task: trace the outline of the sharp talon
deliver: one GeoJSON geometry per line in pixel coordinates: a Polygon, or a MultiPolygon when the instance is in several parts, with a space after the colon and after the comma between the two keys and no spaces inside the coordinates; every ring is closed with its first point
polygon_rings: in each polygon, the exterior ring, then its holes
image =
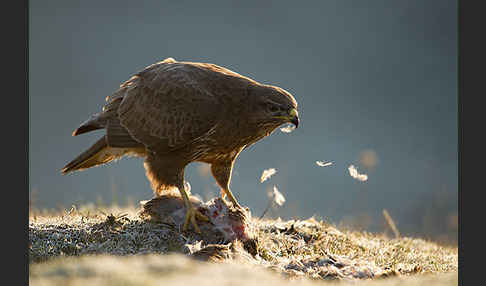
{"type": "Polygon", "coordinates": [[[183,228],[183,231],[187,231],[190,222],[192,224],[194,228],[197,233],[201,233],[201,232],[198,225],[197,224],[196,218],[197,218],[203,221],[209,221],[209,218],[196,209],[192,203],[190,202],[188,193],[183,185],[179,186],[179,190],[183,199],[184,199],[184,203],[186,208],[186,215],[183,228]]]}
{"type": "Polygon", "coordinates": [[[191,223],[197,233],[201,233],[199,226],[197,224],[196,218],[203,221],[209,221],[209,218],[193,207],[189,207],[187,210],[185,221],[183,228],[184,232],[188,229],[189,225],[189,223],[191,223]]]}
{"type": "Polygon", "coordinates": [[[196,210],[196,214],[197,218],[199,218],[201,220],[205,221],[209,221],[209,218],[200,212],[196,210]]]}

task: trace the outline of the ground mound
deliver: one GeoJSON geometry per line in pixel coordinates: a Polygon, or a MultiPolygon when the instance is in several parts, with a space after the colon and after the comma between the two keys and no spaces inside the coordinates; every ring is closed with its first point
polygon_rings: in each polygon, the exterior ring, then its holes
{"type": "MultiPolygon", "coordinates": [[[[253,233],[251,243],[237,239],[230,241],[222,235],[207,236],[190,231],[182,232],[179,226],[166,222],[157,222],[149,221],[141,215],[140,209],[114,207],[101,209],[93,207],[84,206],[60,213],[39,212],[31,214],[29,221],[29,255],[31,279],[44,280],[53,268],[47,265],[56,265],[64,269],[58,278],[64,277],[62,273],[73,273],[77,278],[78,272],[69,272],[69,262],[56,263],[59,259],[72,262],[78,259],[80,270],[84,261],[94,255],[109,260],[118,259],[141,265],[143,261],[154,261],[155,257],[169,257],[156,254],[171,254],[184,256],[191,261],[197,260],[210,261],[234,265],[254,267],[283,275],[287,279],[348,280],[371,279],[396,276],[405,277],[414,274],[438,274],[458,271],[457,247],[446,247],[421,239],[404,237],[391,239],[383,234],[340,230],[333,225],[311,218],[303,220],[282,220],[249,218],[253,233]],[[136,256],[131,260],[125,256],[136,256]]],[[[457,281],[457,275],[447,277],[448,281],[457,281]]],[[[96,273],[90,269],[89,273],[96,273]]]]}

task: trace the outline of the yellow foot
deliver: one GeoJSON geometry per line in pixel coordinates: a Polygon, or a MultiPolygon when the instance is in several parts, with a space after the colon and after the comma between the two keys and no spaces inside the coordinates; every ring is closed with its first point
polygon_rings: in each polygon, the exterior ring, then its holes
{"type": "Polygon", "coordinates": [[[229,197],[230,201],[233,205],[233,207],[238,208],[242,208],[240,204],[238,203],[234,197],[229,197]]]}
{"type": "Polygon", "coordinates": [[[201,220],[204,221],[208,221],[210,220],[206,216],[196,209],[191,205],[190,207],[187,207],[187,211],[185,221],[183,228],[184,232],[188,229],[189,223],[190,222],[193,226],[195,230],[197,233],[201,233],[196,221],[196,218],[201,220]]]}
{"type": "Polygon", "coordinates": [[[235,197],[233,195],[230,190],[221,189],[221,197],[223,200],[223,201],[227,202],[226,200],[226,196],[228,197],[230,202],[232,203],[234,207],[239,208],[241,208],[241,206],[237,201],[235,197]]]}

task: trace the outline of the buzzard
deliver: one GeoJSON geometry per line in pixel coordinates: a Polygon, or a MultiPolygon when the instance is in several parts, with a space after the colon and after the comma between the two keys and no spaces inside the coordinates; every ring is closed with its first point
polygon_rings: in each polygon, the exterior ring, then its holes
{"type": "Polygon", "coordinates": [[[276,86],[262,84],[223,67],[208,63],[181,62],[168,58],[160,62],[150,65],[124,82],[116,92],[106,98],[106,103],[101,112],[93,115],[72,132],[73,136],[99,129],[105,129],[105,134],[87,150],[66,165],[61,171],[64,174],[104,164],[119,159],[124,156],[134,156],[143,157],[147,177],[156,196],[175,188],[179,190],[187,209],[184,231],[191,222],[196,232],[200,231],[195,219],[208,220],[205,216],[195,209],[191,203],[184,182],[184,169],[190,162],[202,162],[210,164],[213,177],[221,188],[223,199],[226,195],[235,207],[240,207],[229,187],[233,165],[240,152],[271,133],[282,124],[291,123],[297,127],[299,123],[296,100],[290,93],[276,86]]]}

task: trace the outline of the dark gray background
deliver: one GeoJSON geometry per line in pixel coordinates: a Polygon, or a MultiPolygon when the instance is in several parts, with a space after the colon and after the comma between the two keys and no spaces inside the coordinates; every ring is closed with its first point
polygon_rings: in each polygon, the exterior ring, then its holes
{"type": "MultiPolygon", "coordinates": [[[[152,194],[140,159],[128,158],[116,163],[65,176],[58,170],[101,136],[100,131],[72,138],[70,133],[92,113],[99,112],[107,96],[132,74],[151,64],[169,57],[182,61],[200,61],[221,65],[261,82],[280,86],[293,94],[299,103],[302,127],[289,134],[277,132],[242,153],[235,165],[231,187],[240,202],[250,207],[255,215],[260,215],[267,204],[266,190],[275,184],[287,199],[285,206],[269,214],[286,218],[316,216],[338,223],[356,224],[370,231],[385,230],[382,209],[387,208],[403,234],[455,240],[457,233],[457,5],[456,1],[308,1],[124,1],[30,1],[29,74],[29,191],[36,207],[56,208],[97,201],[124,203],[148,199],[152,194]],[[365,168],[358,157],[365,150],[373,150],[379,159],[375,168],[365,168]],[[350,177],[346,167],[354,163],[360,172],[369,174],[368,182],[360,182],[350,177]],[[279,172],[261,185],[259,178],[263,170],[274,167],[279,172]],[[317,167],[315,160],[333,160],[333,166],[317,167]]],[[[200,176],[197,163],[187,167],[186,178],[191,183],[193,192],[206,198],[220,194],[211,177],[200,176]]]]}

